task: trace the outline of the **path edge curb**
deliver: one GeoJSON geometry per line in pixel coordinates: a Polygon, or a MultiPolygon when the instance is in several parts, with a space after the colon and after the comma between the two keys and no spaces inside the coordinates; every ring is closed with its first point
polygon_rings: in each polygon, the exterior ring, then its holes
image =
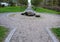
{"type": "Polygon", "coordinates": [[[16,28],[12,29],[14,30],[11,30],[4,42],[10,42],[11,39],[16,30],[16,28]]]}
{"type": "Polygon", "coordinates": [[[48,33],[51,38],[53,42],[59,42],[59,41],[56,37],[51,31],[50,28],[46,28],[47,33],[48,33]]]}

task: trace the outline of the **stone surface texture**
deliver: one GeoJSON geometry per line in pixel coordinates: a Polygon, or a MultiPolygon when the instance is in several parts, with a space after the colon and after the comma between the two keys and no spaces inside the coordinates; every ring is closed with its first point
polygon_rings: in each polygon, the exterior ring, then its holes
{"type": "Polygon", "coordinates": [[[3,25],[10,28],[10,29],[17,28],[17,29],[14,34],[11,40],[9,41],[12,42],[53,42],[51,38],[47,32],[46,29],[47,27],[51,27],[60,26],[60,15],[54,15],[46,13],[37,13],[35,14],[40,14],[41,17],[39,18],[33,17],[23,16],[18,12],[16,13],[3,13],[5,14],[1,13],[0,14],[1,14],[0,17],[0,25],[3,25]],[[14,14],[14,15],[13,16],[13,14],[14,14]]]}

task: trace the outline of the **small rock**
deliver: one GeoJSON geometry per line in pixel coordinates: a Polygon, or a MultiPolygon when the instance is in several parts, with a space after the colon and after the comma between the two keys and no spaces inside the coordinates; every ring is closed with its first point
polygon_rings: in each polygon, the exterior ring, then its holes
{"type": "Polygon", "coordinates": [[[24,15],[24,13],[21,13],[21,15],[24,15]]]}
{"type": "Polygon", "coordinates": [[[35,15],[35,17],[40,17],[40,15],[35,15]]]}

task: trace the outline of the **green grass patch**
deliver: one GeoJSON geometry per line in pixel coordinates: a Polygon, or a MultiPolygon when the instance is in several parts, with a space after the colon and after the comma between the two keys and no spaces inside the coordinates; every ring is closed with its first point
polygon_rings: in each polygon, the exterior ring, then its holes
{"type": "Polygon", "coordinates": [[[33,11],[34,10],[37,12],[47,13],[56,14],[60,14],[60,12],[56,12],[55,10],[51,10],[43,8],[37,7],[33,7],[33,11]]]}
{"type": "Polygon", "coordinates": [[[10,7],[0,7],[0,13],[7,12],[21,12],[25,10],[27,8],[24,6],[10,6],[12,7],[8,6],[10,7]]]}
{"type": "Polygon", "coordinates": [[[7,36],[8,30],[8,29],[2,26],[0,26],[0,42],[3,42],[6,36],[7,36]]]}
{"type": "Polygon", "coordinates": [[[60,41],[60,27],[57,28],[52,28],[51,30],[56,36],[60,41]]]}

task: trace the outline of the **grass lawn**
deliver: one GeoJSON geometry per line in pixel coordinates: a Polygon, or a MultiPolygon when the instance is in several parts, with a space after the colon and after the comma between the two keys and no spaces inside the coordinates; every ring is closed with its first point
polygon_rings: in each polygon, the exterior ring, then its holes
{"type": "Polygon", "coordinates": [[[24,6],[11,6],[7,7],[0,7],[0,13],[7,12],[21,12],[25,10],[27,8],[24,6]]]}
{"type": "Polygon", "coordinates": [[[37,12],[49,13],[56,14],[60,14],[60,12],[56,12],[56,11],[43,8],[33,7],[33,11],[34,10],[37,12]]]}
{"type": "Polygon", "coordinates": [[[8,29],[2,26],[0,26],[0,42],[3,42],[6,36],[7,36],[8,30],[8,29]]]}
{"type": "Polygon", "coordinates": [[[58,28],[52,28],[51,30],[56,36],[60,41],[60,27],[58,28]]]}

